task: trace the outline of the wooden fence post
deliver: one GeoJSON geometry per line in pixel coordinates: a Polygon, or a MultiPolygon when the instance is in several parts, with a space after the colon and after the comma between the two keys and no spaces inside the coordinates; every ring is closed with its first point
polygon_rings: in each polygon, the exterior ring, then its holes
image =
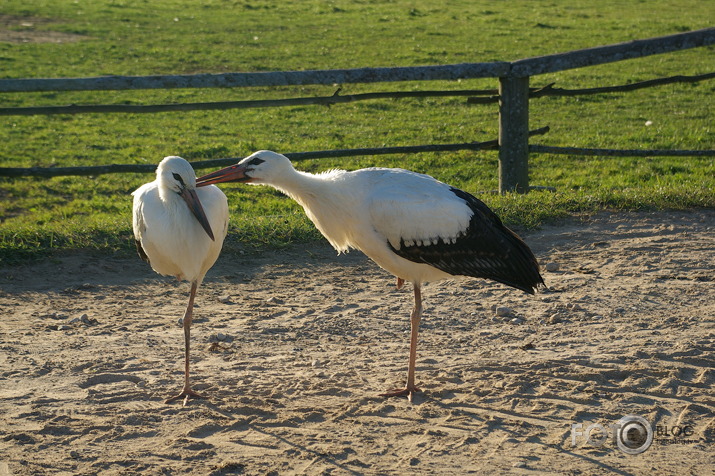
{"type": "Polygon", "coordinates": [[[529,147],[528,143],[529,121],[529,77],[500,77],[499,92],[500,96],[499,107],[499,193],[512,192],[527,193],[529,188],[528,179],[528,161],[529,147]]]}

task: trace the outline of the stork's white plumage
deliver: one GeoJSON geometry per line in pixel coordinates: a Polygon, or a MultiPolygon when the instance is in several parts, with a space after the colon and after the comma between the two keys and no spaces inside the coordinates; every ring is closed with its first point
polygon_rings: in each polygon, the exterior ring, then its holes
{"type": "Polygon", "coordinates": [[[315,175],[295,170],[288,158],[271,151],[258,151],[235,165],[204,176],[197,180],[197,186],[236,181],[245,183],[270,185],[296,200],[316,226],[338,252],[359,249],[383,268],[397,277],[398,288],[407,280],[414,284],[415,305],[411,317],[411,337],[407,384],[405,388],[388,391],[385,396],[408,395],[409,399],[417,389],[414,377],[418,329],[422,311],[421,298],[421,283],[462,275],[492,279],[533,294],[538,285],[543,284],[537,261],[528,246],[514,233],[503,225],[498,217],[483,203],[471,195],[428,176],[401,169],[371,168],[354,171],[335,170],[315,175]]]}
{"type": "Polygon", "coordinates": [[[184,406],[190,397],[205,398],[192,390],[189,381],[190,330],[195,295],[206,273],[218,258],[227,232],[228,218],[227,198],[216,186],[210,186],[196,190],[196,176],[190,164],[180,157],[171,156],[161,160],[156,172],[157,180],[143,185],[133,192],[133,229],[139,255],[159,274],[175,276],[179,280],[189,281],[191,287],[188,305],[183,318],[183,325],[185,340],[185,371],[184,388],[180,394],[168,399],[167,403],[184,398],[184,406]]]}

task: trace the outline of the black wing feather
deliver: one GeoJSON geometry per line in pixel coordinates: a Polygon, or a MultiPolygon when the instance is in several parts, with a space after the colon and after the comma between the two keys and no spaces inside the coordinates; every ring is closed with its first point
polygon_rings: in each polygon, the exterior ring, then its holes
{"type": "Polygon", "coordinates": [[[529,247],[512,231],[503,225],[499,217],[482,202],[470,194],[455,188],[451,188],[452,192],[467,203],[473,212],[468,229],[453,243],[446,243],[440,238],[436,244],[406,246],[402,240],[400,250],[387,243],[395,253],[410,261],[427,264],[453,275],[462,275],[490,279],[524,291],[533,294],[538,285],[545,284],[540,274],[538,262],[529,247]]]}

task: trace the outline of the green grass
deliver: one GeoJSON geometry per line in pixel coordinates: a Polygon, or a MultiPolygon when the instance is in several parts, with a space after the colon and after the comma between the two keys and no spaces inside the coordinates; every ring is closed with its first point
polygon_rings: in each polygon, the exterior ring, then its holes
{"type": "MultiPolygon", "coordinates": [[[[144,1],[134,0],[33,2],[4,0],[1,14],[23,18],[5,28],[82,34],[81,41],[58,43],[0,43],[0,76],[7,78],[206,73],[421,65],[510,60],[710,27],[715,10],[711,2],[659,0],[636,2],[586,0],[511,2],[456,0],[437,5],[427,0],[300,1],[222,0],[195,2],[174,0],[144,1]]],[[[0,118],[0,165],[17,167],[94,165],[114,163],[157,163],[165,155],[180,155],[190,160],[243,156],[263,147],[281,152],[489,140],[497,137],[497,107],[469,105],[457,98],[368,101],[343,105],[153,114],[91,114],[0,118]]],[[[571,214],[604,210],[715,207],[715,166],[713,158],[616,158],[531,155],[530,183],[555,187],[558,191],[500,196],[483,192],[497,189],[497,153],[458,152],[298,162],[297,167],[314,172],[335,167],[398,166],[430,174],[478,195],[511,224],[528,227],[571,214]]],[[[63,177],[46,180],[0,178],[0,262],[6,263],[61,250],[90,248],[109,253],[132,253],[130,191],[154,177],[137,173],[94,177],[63,177]]],[[[677,84],[620,94],[531,100],[531,127],[551,126],[551,132],[532,143],[574,147],[711,149],[715,143],[712,113],[715,81],[694,84],[677,84]]],[[[232,212],[231,236],[226,251],[270,247],[317,239],[318,234],[293,202],[268,188],[225,185],[232,212]]],[[[335,87],[307,86],[274,88],[0,94],[0,104],[7,107],[76,104],[142,104],[276,98],[333,94],[335,87]]],[[[555,81],[559,87],[576,88],[619,84],[677,74],[697,74],[713,70],[715,47],[704,48],[533,77],[532,87],[555,81]]],[[[390,90],[495,88],[496,79],[445,82],[362,84],[343,85],[343,94],[390,90]]]]}

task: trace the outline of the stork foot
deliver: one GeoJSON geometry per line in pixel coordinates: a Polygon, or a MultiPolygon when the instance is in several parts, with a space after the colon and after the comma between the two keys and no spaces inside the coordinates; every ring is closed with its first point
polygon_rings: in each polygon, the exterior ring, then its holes
{"type": "Polygon", "coordinates": [[[187,405],[189,399],[207,399],[208,397],[197,393],[192,390],[188,387],[184,387],[181,393],[166,400],[165,399],[165,403],[171,403],[175,401],[183,399],[183,406],[187,405]]]}
{"type": "Polygon", "coordinates": [[[400,389],[393,389],[378,395],[384,397],[395,397],[406,396],[410,402],[413,402],[413,397],[417,392],[421,392],[420,388],[414,387],[407,387],[400,389]]]}

